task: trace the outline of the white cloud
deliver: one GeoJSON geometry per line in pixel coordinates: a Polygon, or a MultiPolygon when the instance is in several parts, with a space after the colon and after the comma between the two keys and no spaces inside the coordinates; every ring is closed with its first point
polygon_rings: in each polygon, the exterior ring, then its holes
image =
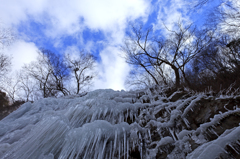
{"type": "Polygon", "coordinates": [[[30,1],[28,0],[17,0],[19,1],[12,0],[8,0],[0,3],[0,18],[3,23],[9,26],[19,24],[19,23],[27,20],[28,19],[28,15],[36,15],[42,12],[44,7],[44,3],[45,5],[47,1],[39,0],[30,1]]]}
{"type": "Polygon", "coordinates": [[[68,46],[65,51],[64,53],[67,55],[71,55],[72,58],[75,59],[73,58],[78,58],[78,53],[82,50],[80,50],[75,46],[68,46]]]}
{"type": "MultiPolygon", "coordinates": [[[[98,75],[94,82],[94,88],[97,89],[112,88],[110,89],[118,90],[125,89],[125,87],[124,83],[127,76],[130,70],[130,66],[126,63],[124,59],[120,56],[122,52],[117,47],[111,46],[107,46],[104,50],[100,52],[101,62],[98,63],[95,70],[98,75]]],[[[66,54],[70,54],[72,58],[76,57],[77,58],[78,57],[78,53],[80,50],[75,46],[69,46],[65,51],[66,54]]]]}
{"type": "Polygon", "coordinates": [[[99,88],[97,89],[104,88],[111,88],[115,90],[125,89],[124,82],[130,70],[130,67],[120,55],[122,53],[118,48],[111,46],[109,46],[100,53],[100,54],[102,61],[100,64],[98,64],[97,70],[99,74],[99,79],[95,81],[95,88],[99,88]]]}
{"type": "Polygon", "coordinates": [[[90,1],[85,1],[85,5],[84,3],[79,9],[83,11],[82,14],[86,21],[86,25],[91,28],[95,29],[110,30],[115,29],[111,27],[117,26],[117,24],[121,24],[125,22],[128,18],[131,19],[135,19],[141,16],[145,16],[148,7],[148,3],[145,3],[148,1],[140,0],[114,0],[116,1],[108,0],[104,0],[100,2],[97,0],[88,0],[90,1]]]}
{"type": "Polygon", "coordinates": [[[55,36],[61,34],[73,34],[87,27],[91,29],[98,29],[106,31],[111,31],[120,26],[125,24],[128,19],[135,19],[147,15],[147,10],[151,4],[146,0],[101,0],[103,1],[95,0],[89,0],[85,1],[73,0],[70,1],[66,0],[54,0],[50,1],[44,0],[36,0],[32,1],[28,0],[9,0],[0,4],[0,19],[5,23],[12,25],[16,25],[20,23],[28,20],[28,18],[34,18],[34,20],[47,26],[46,33],[51,36],[55,36]]]}
{"type": "MultiPolygon", "coordinates": [[[[103,51],[99,54],[102,59],[102,63],[97,64],[99,65],[101,77],[105,79],[104,81],[98,80],[95,85],[98,88],[107,88],[120,89],[124,88],[124,81],[129,70],[128,66],[121,57],[118,56],[119,50],[114,46],[121,44],[129,20],[134,20],[141,17],[146,19],[150,12],[151,1],[147,0],[84,0],[60,0],[53,0],[49,1],[45,0],[8,0],[0,3],[0,21],[10,27],[17,27],[21,24],[24,28],[30,21],[34,21],[44,26],[44,32],[46,36],[53,39],[54,46],[61,47],[63,46],[60,36],[70,35],[78,37],[80,42],[86,44],[86,51],[95,50],[90,48],[95,46],[93,42],[85,42],[82,38],[82,31],[87,28],[93,31],[102,31],[107,38],[107,40],[103,42],[105,47],[103,51]]],[[[34,44],[22,41],[14,44],[9,50],[15,58],[13,68],[16,69],[22,66],[22,63],[31,61],[35,55],[33,52],[37,49],[34,44]]]]}
{"type": "Polygon", "coordinates": [[[20,70],[23,65],[26,64],[30,63],[32,61],[36,60],[37,56],[37,53],[38,49],[34,43],[29,43],[21,40],[17,40],[19,41],[16,41],[11,45],[7,48],[5,49],[5,53],[11,56],[12,58],[12,70],[20,70]]]}

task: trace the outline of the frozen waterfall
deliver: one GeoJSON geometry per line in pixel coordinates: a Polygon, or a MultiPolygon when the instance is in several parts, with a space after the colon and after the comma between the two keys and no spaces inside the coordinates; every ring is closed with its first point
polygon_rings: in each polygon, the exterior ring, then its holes
{"type": "MultiPolygon", "coordinates": [[[[203,109],[200,105],[205,100],[211,102],[213,97],[202,94],[193,94],[186,92],[176,92],[169,95],[163,93],[165,90],[161,87],[157,87],[143,91],[134,91],[130,92],[107,90],[98,90],[90,92],[83,96],[71,96],[59,98],[49,98],[40,100],[33,103],[25,103],[17,110],[0,121],[0,158],[5,159],[53,159],[57,158],[62,159],[105,159],[151,158],[205,158],[219,157],[220,153],[227,155],[228,151],[226,147],[230,144],[237,154],[240,152],[239,147],[240,133],[239,122],[232,126],[226,131],[220,131],[218,127],[221,123],[223,119],[227,120],[231,115],[236,116],[239,121],[240,110],[236,105],[227,111],[222,110],[217,104],[204,109],[205,116],[201,117],[203,109]],[[194,112],[198,112],[199,117],[193,118],[194,112]]],[[[215,100],[226,100],[231,97],[223,97],[215,100]]],[[[234,99],[239,101],[239,96],[234,99]]]]}

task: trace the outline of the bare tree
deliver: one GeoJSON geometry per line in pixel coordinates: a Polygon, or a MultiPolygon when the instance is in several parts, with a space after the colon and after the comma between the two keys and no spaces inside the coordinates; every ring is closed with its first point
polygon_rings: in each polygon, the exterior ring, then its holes
{"type": "MultiPolygon", "coordinates": [[[[142,89],[148,87],[150,87],[156,84],[152,77],[145,71],[140,68],[135,67],[134,70],[131,70],[125,82],[126,85],[128,89],[142,89]]],[[[156,77],[157,80],[158,78],[159,85],[171,85],[173,84],[171,79],[167,76],[167,73],[163,78],[160,76],[159,76],[158,72],[155,72],[154,77],[156,77]]],[[[163,74],[161,75],[163,76],[163,74]]]]}
{"type": "Polygon", "coordinates": [[[64,95],[64,96],[68,95],[72,93],[69,88],[72,83],[76,83],[76,91],[73,93],[79,94],[86,87],[90,85],[95,75],[93,72],[95,61],[91,54],[80,53],[75,57],[68,55],[62,57],[48,50],[42,49],[39,53],[38,59],[30,64],[23,67],[25,74],[21,79],[21,89],[25,92],[26,100],[29,100],[29,97],[38,91],[42,93],[43,98],[54,96],[64,95]],[[38,88],[37,91],[32,85],[32,84],[37,82],[38,88]]]}
{"type": "Polygon", "coordinates": [[[5,53],[0,53],[0,77],[2,77],[8,73],[10,71],[11,61],[10,57],[4,54],[5,53]]]}
{"type": "Polygon", "coordinates": [[[14,40],[14,36],[12,30],[8,28],[5,28],[0,26],[0,49],[2,49],[6,46],[7,46],[14,40]]]}
{"type": "Polygon", "coordinates": [[[166,29],[169,31],[168,38],[163,38],[155,36],[153,32],[149,28],[145,33],[140,26],[140,28],[132,27],[132,32],[126,41],[124,46],[122,47],[124,52],[126,53],[126,61],[130,64],[143,68],[152,78],[155,82],[155,84],[159,84],[159,81],[154,73],[156,72],[156,69],[159,69],[158,73],[162,76],[162,79],[164,79],[164,71],[161,67],[165,65],[169,67],[173,70],[175,77],[175,87],[179,88],[180,84],[180,77],[181,73],[187,83],[187,80],[185,74],[185,66],[205,47],[206,47],[211,39],[206,36],[206,31],[203,33],[199,33],[191,24],[184,27],[181,23],[177,23],[178,29],[176,30],[172,30],[166,29]]]}
{"type": "Polygon", "coordinates": [[[52,68],[52,67],[48,65],[44,65],[46,64],[44,59],[47,58],[43,55],[41,55],[38,57],[38,61],[36,63],[35,61],[29,64],[30,65],[26,65],[22,68],[28,73],[29,76],[37,81],[39,86],[39,90],[43,91],[42,92],[43,98],[49,97],[54,95],[52,87],[53,84],[51,76],[52,68]]]}
{"type": "Polygon", "coordinates": [[[240,39],[235,39],[229,42],[232,39],[227,36],[223,37],[220,39],[216,39],[197,56],[192,62],[191,70],[188,70],[188,75],[187,75],[190,80],[192,85],[192,89],[199,91],[203,91],[208,88],[211,87],[212,90],[217,92],[230,87],[233,83],[236,88],[240,86],[240,76],[239,72],[240,66],[240,39]]]}
{"type": "Polygon", "coordinates": [[[237,36],[238,38],[240,31],[240,4],[237,0],[233,0],[231,1],[227,1],[222,5],[220,6],[216,12],[218,13],[220,21],[221,30],[225,33],[229,34],[232,36],[237,36]]]}
{"type": "Polygon", "coordinates": [[[22,69],[19,75],[19,86],[22,100],[26,101],[26,102],[30,101],[34,101],[36,98],[37,100],[37,98],[36,94],[38,89],[37,85],[38,83],[33,79],[23,70],[22,69]]]}
{"type": "Polygon", "coordinates": [[[19,94],[19,78],[13,76],[13,75],[10,77],[4,77],[4,81],[6,82],[2,82],[1,87],[0,85],[0,89],[6,92],[8,96],[11,100],[12,104],[13,103],[18,100],[20,99],[18,92],[19,94]]]}
{"type": "Polygon", "coordinates": [[[85,89],[91,85],[92,83],[93,78],[97,75],[96,74],[94,71],[95,64],[95,60],[93,56],[89,53],[85,53],[82,51],[76,55],[72,55],[72,56],[68,54],[65,57],[66,65],[70,68],[72,73],[72,78],[73,76],[75,85],[75,89],[74,93],[77,94],[78,94],[85,89]]]}
{"type": "Polygon", "coordinates": [[[194,3],[194,8],[199,8],[208,3],[210,1],[208,0],[195,0],[194,3]]]}
{"type": "Polygon", "coordinates": [[[39,55],[37,61],[35,61],[28,65],[26,65],[22,68],[27,72],[28,76],[29,76],[37,81],[39,86],[39,90],[41,91],[44,98],[52,96],[57,96],[59,91],[63,93],[63,95],[68,95],[67,92],[69,92],[65,89],[63,80],[64,80],[67,75],[65,68],[61,67],[60,57],[59,57],[55,54],[47,50],[43,50],[39,52],[39,55]]]}
{"type": "Polygon", "coordinates": [[[8,55],[4,53],[4,48],[10,44],[13,41],[14,37],[11,30],[9,29],[3,28],[1,25],[0,28],[0,91],[8,92],[7,93],[7,94],[11,99],[13,103],[15,101],[15,97],[17,86],[17,82],[14,81],[10,78],[6,77],[6,75],[10,72],[11,64],[11,57],[8,55]]]}
{"type": "Polygon", "coordinates": [[[0,26],[0,78],[6,75],[10,70],[11,62],[11,58],[10,56],[3,53],[3,51],[4,47],[8,46],[14,39],[13,33],[12,33],[11,29],[7,29],[0,26]]]}
{"type": "Polygon", "coordinates": [[[237,37],[239,37],[240,27],[240,7],[239,0],[210,0],[195,0],[194,11],[191,7],[191,9],[195,12],[196,9],[203,8],[205,4],[207,6],[211,5],[210,3],[215,2],[213,1],[217,2],[218,5],[214,4],[209,14],[208,13],[208,18],[206,24],[204,24],[208,27],[215,28],[219,29],[220,33],[229,34],[232,36],[237,37]]]}
{"type": "Polygon", "coordinates": [[[59,91],[65,96],[70,94],[69,90],[66,87],[66,82],[68,82],[70,73],[69,72],[69,67],[65,64],[64,59],[64,58],[59,55],[56,54],[48,50],[44,49],[42,49],[42,52],[47,56],[48,60],[48,61],[45,62],[53,68],[51,73],[54,79],[55,89],[55,90],[59,91]]]}

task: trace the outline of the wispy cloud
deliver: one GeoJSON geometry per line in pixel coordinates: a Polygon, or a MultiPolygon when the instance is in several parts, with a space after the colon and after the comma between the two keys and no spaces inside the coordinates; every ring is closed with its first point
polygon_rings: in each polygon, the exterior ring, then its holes
{"type": "Polygon", "coordinates": [[[157,3],[156,7],[160,7],[158,9],[158,14],[157,18],[158,20],[156,24],[154,25],[154,29],[162,29],[166,30],[166,26],[169,30],[174,30],[176,26],[175,23],[179,21],[186,22],[188,23],[191,22],[190,17],[188,14],[189,9],[188,7],[189,3],[183,0],[173,0],[169,1],[159,0],[157,3]]]}

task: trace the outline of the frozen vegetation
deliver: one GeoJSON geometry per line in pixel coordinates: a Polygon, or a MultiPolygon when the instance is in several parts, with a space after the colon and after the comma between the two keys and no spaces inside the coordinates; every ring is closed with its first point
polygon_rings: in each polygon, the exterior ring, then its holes
{"type": "Polygon", "coordinates": [[[5,159],[55,159],[53,158],[66,159],[78,158],[89,159],[139,158],[146,159],[164,158],[177,159],[182,158],[195,159],[232,158],[240,158],[240,128],[239,124],[240,120],[240,96],[214,96],[210,94],[195,94],[182,90],[174,92],[168,88],[156,86],[145,90],[125,92],[126,91],[99,90],[76,96],[70,96],[59,98],[49,98],[40,100],[33,103],[25,103],[18,109],[0,121],[0,158],[5,159]]]}

